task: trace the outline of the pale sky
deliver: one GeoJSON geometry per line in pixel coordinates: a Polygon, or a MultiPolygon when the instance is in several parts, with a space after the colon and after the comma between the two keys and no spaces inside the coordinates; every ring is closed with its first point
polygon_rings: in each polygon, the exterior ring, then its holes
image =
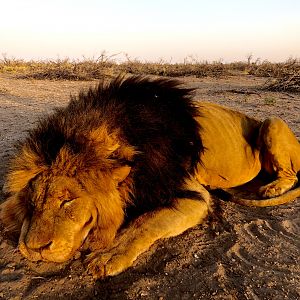
{"type": "Polygon", "coordinates": [[[175,62],[182,62],[185,57],[191,56],[200,61],[205,60],[213,61],[221,59],[226,62],[230,61],[245,60],[248,54],[252,53],[255,58],[267,59],[273,61],[283,61],[290,57],[300,58],[300,0],[181,0],[123,0],[0,0],[0,55],[4,53],[9,57],[29,59],[51,59],[68,57],[74,59],[97,57],[105,50],[109,56],[120,52],[119,58],[126,52],[132,59],[136,58],[145,61],[156,61],[160,59],[175,62]]]}

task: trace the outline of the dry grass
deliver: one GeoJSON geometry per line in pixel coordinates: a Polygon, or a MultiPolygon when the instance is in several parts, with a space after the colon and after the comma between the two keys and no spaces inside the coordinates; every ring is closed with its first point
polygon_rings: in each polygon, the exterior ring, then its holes
{"type": "Polygon", "coordinates": [[[284,62],[276,63],[272,63],[268,61],[264,61],[261,63],[252,63],[249,69],[249,74],[261,77],[271,77],[278,78],[282,76],[283,75],[294,74],[295,72],[299,72],[300,68],[300,62],[298,59],[294,59],[290,58],[284,62]]]}
{"type": "Polygon", "coordinates": [[[174,63],[166,62],[162,60],[157,62],[142,62],[136,59],[132,60],[127,55],[125,60],[119,63],[114,60],[116,55],[107,56],[104,51],[99,58],[86,59],[78,60],[62,59],[43,61],[28,61],[12,58],[3,57],[0,61],[0,72],[13,74],[17,77],[26,78],[42,79],[61,80],[88,80],[97,79],[114,76],[121,73],[127,74],[150,75],[155,75],[173,77],[189,76],[202,77],[217,77],[231,75],[251,75],[270,78],[266,83],[264,88],[270,90],[299,92],[300,65],[300,61],[296,59],[289,59],[285,62],[279,63],[272,63],[268,61],[261,62],[257,59],[255,62],[247,61],[239,61],[225,64],[219,61],[210,63],[206,61],[200,62],[192,58],[185,59],[183,63],[174,63]]]}
{"type": "Polygon", "coordinates": [[[211,76],[215,77],[219,76],[228,75],[228,71],[223,63],[219,62],[207,63],[209,62],[192,62],[186,61],[183,63],[177,63],[173,64],[162,61],[156,62],[143,62],[136,60],[132,60],[128,58],[125,62],[118,63],[111,59],[111,57],[100,56],[98,59],[87,59],[79,60],[61,59],[45,61],[27,61],[15,59],[9,59],[5,57],[0,61],[0,72],[10,73],[23,78],[46,79],[52,79],[57,80],[61,79],[70,80],[86,80],[97,79],[108,76],[112,76],[116,74],[123,73],[146,75],[156,75],[173,77],[188,76],[193,76],[200,77],[211,76]]]}
{"type": "Polygon", "coordinates": [[[98,79],[110,75],[114,69],[114,63],[102,56],[97,59],[84,59],[81,61],[77,60],[72,61],[68,59],[62,59],[43,61],[26,61],[13,58],[9,59],[5,57],[0,61],[0,72],[13,74],[21,78],[45,79],[60,80],[62,79],[67,80],[85,80],[98,79]]]}

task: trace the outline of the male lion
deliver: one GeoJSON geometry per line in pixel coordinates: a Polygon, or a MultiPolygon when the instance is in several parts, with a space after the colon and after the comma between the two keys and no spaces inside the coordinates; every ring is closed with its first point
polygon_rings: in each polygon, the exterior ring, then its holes
{"type": "Polygon", "coordinates": [[[300,169],[300,144],[283,120],[275,118],[259,121],[232,110],[211,103],[193,102],[192,97],[193,90],[184,88],[177,81],[164,79],[151,80],[143,77],[131,77],[126,79],[119,77],[108,84],[102,84],[72,99],[66,108],[56,110],[54,114],[39,123],[20,146],[19,152],[12,161],[5,186],[10,198],[2,205],[1,218],[8,231],[19,232],[19,249],[27,259],[60,262],[68,260],[84,247],[89,247],[91,253],[87,259],[88,269],[96,278],[115,275],[130,267],[139,255],[146,250],[158,239],[175,236],[200,223],[207,215],[210,209],[210,196],[206,188],[228,188],[241,185],[253,179],[263,169],[275,177],[274,181],[260,188],[260,195],[267,200],[252,200],[234,199],[244,205],[264,206],[281,204],[300,196],[300,188],[288,191],[296,185],[300,169]]]}

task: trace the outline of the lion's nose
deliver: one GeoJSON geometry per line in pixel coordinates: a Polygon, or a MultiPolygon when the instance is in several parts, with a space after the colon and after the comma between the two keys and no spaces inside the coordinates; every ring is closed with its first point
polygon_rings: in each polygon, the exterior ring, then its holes
{"type": "Polygon", "coordinates": [[[26,246],[30,249],[35,250],[35,251],[50,246],[52,242],[53,238],[53,232],[50,221],[53,217],[51,215],[39,212],[36,212],[32,217],[28,231],[24,241],[26,246]]]}

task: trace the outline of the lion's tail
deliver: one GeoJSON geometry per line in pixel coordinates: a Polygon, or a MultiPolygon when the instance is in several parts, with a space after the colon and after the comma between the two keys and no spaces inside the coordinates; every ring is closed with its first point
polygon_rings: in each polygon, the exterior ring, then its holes
{"type": "Polygon", "coordinates": [[[259,207],[277,206],[280,205],[290,202],[294,200],[298,197],[300,196],[300,186],[296,188],[287,192],[282,195],[273,198],[256,200],[258,199],[245,199],[236,197],[230,193],[226,191],[222,191],[221,193],[219,189],[217,192],[213,192],[213,194],[215,194],[221,198],[227,201],[233,202],[244,206],[259,207]]]}

